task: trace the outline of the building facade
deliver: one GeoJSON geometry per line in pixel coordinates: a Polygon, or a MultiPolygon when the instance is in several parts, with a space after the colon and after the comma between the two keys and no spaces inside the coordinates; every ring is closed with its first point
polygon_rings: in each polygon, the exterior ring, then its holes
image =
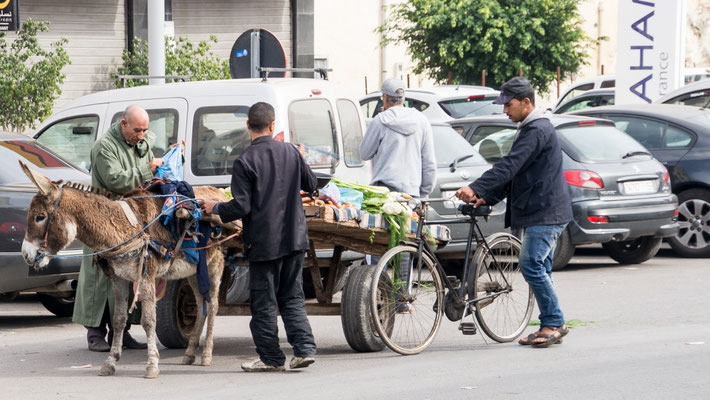
{"type": "MultiPolygon", "coordinates": [[[[122,64],[121,54],[131,44],[134,37],[147,38],[147,0],[71,0],[60,2],[41,0],[19,0],[19,13],[22,21],[29,19],[50,21],[50,31],[39,35],[41,44],[47,47],[61,36],[69,40],[65,47],[72,63],[63,70],[66,75],[62,93],[55,106],[60,106],[82,95],[97,91],[116,88],[109,75],[122,64]]],[[[217,35],[218,43],[212,44],[211,49],[216,56],[228,60],[233,43],[241,33],[253,28],[261,28],[269,30],[279,39],[285,50],[288,65],[309,67],[313,61],[313,0],[207,0],[199,1],[177,0],[165,0],[166,35],[186,36],[194,43],[209,39],[210,35],[217,35]],[[293,46],[293,37],[299,37],[298,45],[293,46]]],[[[12,38],[14,33],[10,32],[7,37],[12,38]]]]}

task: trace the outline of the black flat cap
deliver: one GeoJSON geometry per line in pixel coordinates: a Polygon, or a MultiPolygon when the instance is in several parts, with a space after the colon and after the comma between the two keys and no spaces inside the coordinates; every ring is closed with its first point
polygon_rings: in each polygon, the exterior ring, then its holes
{"type": "Polygon", "coordinates": [[[532,85],[530,83],[527,79],[520,77],[513,77],[508,81],[501,86],[500,94],[498,98],[493,101],[493,104],[505,104],[513,98],[518,95],[526,93],[533,91],[532,85]]]}

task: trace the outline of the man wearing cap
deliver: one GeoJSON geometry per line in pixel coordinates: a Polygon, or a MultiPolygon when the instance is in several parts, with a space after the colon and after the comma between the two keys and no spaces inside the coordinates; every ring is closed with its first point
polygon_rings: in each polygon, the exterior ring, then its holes
{"type": "Polygon", "coordinates": [[[502,85],[500,95],[493,103],[504,104],[504,111],[512,121],[518,123],[518,131],[510,152],[496,163],[477,180],[457,191],[456,196],[464,201],[473,203],[477,206],[484,204],[492,205],[507,197],[505,226],[524,231],[519,264],[521,271],[534,293],[540,312],[541,329],[520,340],[519,344],[545,347],[559,343],[568,332],[558,300],[552,277],[552,260],[557,239],[572,218],[571,204],[562,166],[562,153],[554,128],[542,110],[534,108],[534,91],[529,81],[520,77],[515,77],[502,85]]]}
{"type": "Polygon", "coordinates": [[[403,81],[391,77],[383,83],[382,90],[383,110],[371,121],[360,147],[361,157],[366,160],[373,159],[373,177],[370,184],[387,187],[393,191],[406,193],[415,196],[423,197],[432,192],[435,182],[436,165],[432,137],[432,129],[428,120],[417,110],[403,106],[405,91],[403,81]]]}

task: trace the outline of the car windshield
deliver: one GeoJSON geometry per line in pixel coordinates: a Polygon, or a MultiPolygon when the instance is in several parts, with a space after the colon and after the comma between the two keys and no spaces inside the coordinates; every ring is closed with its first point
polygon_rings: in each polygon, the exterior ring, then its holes
{"type": "Polygon", "coordinates": [[[490,95],[477,95],[456,99],[441,101],[438,103],[444,111],[453,118],[458,118],[483,115],[488,115],[502,113],[503,111],[503,106],[491,103],[497,98],[498,94],[492,94],[490,95]]]}
{"type": "Polygon", "coordinates": [[[646,148],[626,133],[609,124],[592,124],[588,125],[578,125],[564,126],[556,130],[561,137],[566,151],[575,161],[594,162],[616,161],[631,157],[650,157],[646,148]]]}
{"type": "MultiPolygon", "coordinates": [[[[6,184],[23,183],[28,181],[27,177],[19,166],[18,160],[24,162],[32,169],[65,168],[70,167],[67,163],[31,141],[23,140],[8,140],[6,141],[0,141],[0,158],[7,167],[0,170],[0,184],[6,184]]],[[[40,171],[41,173],[46,174],[46,171],[40,171]]]]}
{"type": "Polygon", "coordinates": [[[469,143],[450,126],[433,125],[433,140],[437,165],[439,168],[448,167],[456,160],[466,156],[472,156],[459,162],[458,165],[462,166],[479,165],[483,165],[487,164],[485,160],[474,149],[469,143]]]}

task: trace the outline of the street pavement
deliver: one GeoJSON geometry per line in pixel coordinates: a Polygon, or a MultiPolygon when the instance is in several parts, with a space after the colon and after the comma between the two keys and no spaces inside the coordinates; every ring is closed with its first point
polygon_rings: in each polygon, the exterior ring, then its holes
{"type": "MultiPolygon", "coordinates": [[[[418,356],[402,356],[387,350],[375,353],[354,353],[345,342],[339,317],[310,316],[319,351],[316,363],[307,369],[277,373],[257,374],[242,372],[239,365],[255,355],[246,317],[218,317],[215,326],[214,363],[209,367],[179,365],[183,351],[161,347],[161,376],[156,380],[143,380],[147,353],[141,350],[125,350],[113,377],[96,376],[107,354],[87,351],[84,328],[64,319],[53,317],[30,294],[10,303],[0,303],[0,398],[9,399],[411,399],[710,399],[710,266],[707,259],[678,259],[665,247],[655,258],[641,265],[626,266],[615,263],[598,246],[580,248],[567,269],[554,274],[566,319],[574,326],[562,344],[539,350],[514,343],[498,344],[480,334],[465,337],[456,330],[457,325],[445,319],[433,345],[418,356]]],[[[142,328],[135,325],[130,332],[141,341],[146,340],[142,328]]],[[[290,359],[291,352],[280,324],[283,347],[290,359]]],[[[530,326],[526,334],[537,328],[530,326]]]]}

